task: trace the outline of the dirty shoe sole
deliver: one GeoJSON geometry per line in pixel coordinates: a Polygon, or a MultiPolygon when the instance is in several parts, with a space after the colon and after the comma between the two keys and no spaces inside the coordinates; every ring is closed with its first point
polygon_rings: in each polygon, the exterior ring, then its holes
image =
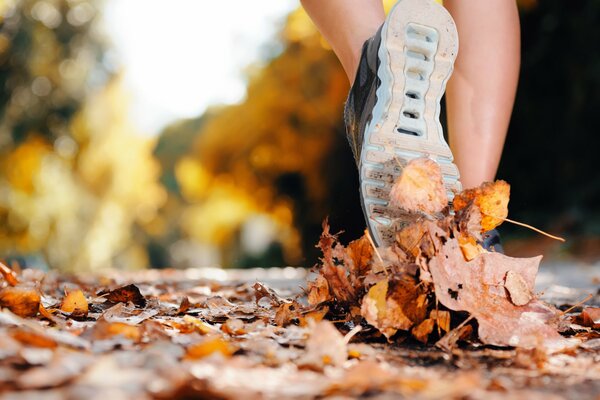
{"type": "Polygon", "coordinates": [[[441,6],[429,0],[400,0],[392,9],[382,28],[380,45],[378,55],[380,62],[377,73],[381,83],[376,92],[377,98],[370,121],[366,126],[360,158],[361,197],[370,233],[377,246],[388,246],[394,240],[394,211],[388,206],[391,187],[406,163],[415,158],[428,157],[437,162],[441,168],[449,200],[453,199],[454,191],[460,190],[459,174],[450,149],[444,138],[442,127],[439,121],[440,101],[451,73],[458,49],[458,36],[454,22],[449,13],[441,6]]]}

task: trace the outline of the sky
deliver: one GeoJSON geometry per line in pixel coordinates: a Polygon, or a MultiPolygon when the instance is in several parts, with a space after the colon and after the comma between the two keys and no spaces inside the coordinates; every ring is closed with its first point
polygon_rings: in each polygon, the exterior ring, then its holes
{"type": "Polygon", "coordinates": [[[273,40],[287,13],[299,6],[298,0],[263,0],[255,1],[239,0],[219,1],[197,0],[107,0],[104,13],[104,28],[115,49],[117,62],[124,68],[124,83],[132,98],[131,113],[133,122],[141,132],[147,135],[156,135],[167,124],[177,119],[199,116],[210,104],[239,102],[244,97],[245,87],[243,68],[260,59],[262,49],[273,40]]]}

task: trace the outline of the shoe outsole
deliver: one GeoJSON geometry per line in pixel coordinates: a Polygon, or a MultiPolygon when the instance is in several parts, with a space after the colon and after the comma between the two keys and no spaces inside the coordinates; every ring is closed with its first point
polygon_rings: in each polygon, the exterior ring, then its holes
{"type": "Polygon", "coordinates": [[[377,246],[389,246],[394,240],[394,215],[397,211],[388,206],[390,190],[405,164],[414,158],[429,157],[440,165],[450,202],[455,192],[461,189],[459,174],[450,149],[444,138],[442,127],[439,121],[440,103],[458,51],[458,36],[454,22],[449,13],[440,5],[428,0],[400,0],[392,9],[384,24],[379,52],[380,65],[377,72],[381,84],[377,90],[377,99],[370,122],[366,126],[360,160],[360,185],[362,204],[371,236],[377,246]]]}

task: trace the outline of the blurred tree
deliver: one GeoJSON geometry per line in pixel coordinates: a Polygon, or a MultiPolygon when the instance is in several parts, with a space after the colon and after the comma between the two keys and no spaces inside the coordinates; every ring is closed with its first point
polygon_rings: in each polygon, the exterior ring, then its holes
{"type": "Polygon", "coordinates": [[[106,57],[106,48],[97,29],[98,2],[74,0],[20,0],[0,3],[0,164],[0,250],[4,256],[25,255],[36,262],[66,269],[86,269],[115,266],[142,267],[147,263],[144,247],[132,242],[133,226],[142,226],[153,218],[155,210],[164,198],[164,192],[156,183],[158,169],[151,157],[151,142],[137,138],[126,119],[127,101],[106,57]]]}

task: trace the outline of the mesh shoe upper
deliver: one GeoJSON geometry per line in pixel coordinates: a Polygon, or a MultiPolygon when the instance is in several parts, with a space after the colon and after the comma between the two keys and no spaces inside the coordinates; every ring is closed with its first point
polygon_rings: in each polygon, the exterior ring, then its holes
{"type": "Polygon", "coordinates": [[[381,27],[375,35],[366,41],[363,46],[360,60],[355,79],[350,91],[345,105],[344,116],[347,138],[352,149],[357,165],[360,165],[360,154],[365,130],[366,126],[371,119],[373,109],[376,102],[376,91],[381,83],[377,75],[377,71],[380,62],[378,57],[378,53],[381,41],[381,27]]]}

